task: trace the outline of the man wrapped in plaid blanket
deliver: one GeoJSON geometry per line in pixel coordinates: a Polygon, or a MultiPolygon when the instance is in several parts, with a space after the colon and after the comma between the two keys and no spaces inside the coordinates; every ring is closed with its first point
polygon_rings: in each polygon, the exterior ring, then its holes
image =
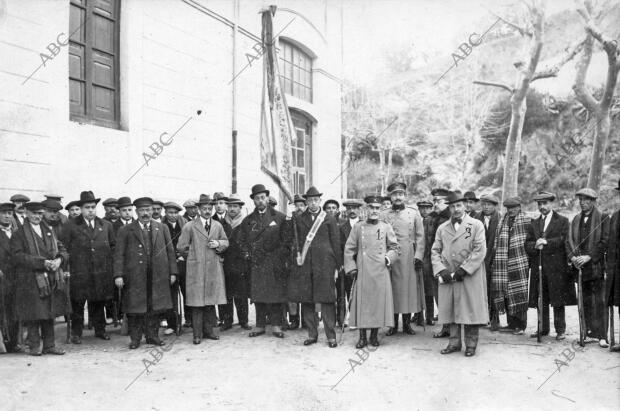
{"type": "Polygon", "coordinates": [[[517,335],[523,334],[527,324],[528,288],[528,273],[529,267],[528,256],[525,249],[526,228],[530,223],[530,219],[521,211],[520,198],[514,197],[505,200],[503,205],[507,208],[507,212],[498,228],[495,241],[495,255],[493,260],[491,289],[493,301],[498,313],[507,313],[508,327],[501,327],[501,331],[510,331],[517,335]]]}

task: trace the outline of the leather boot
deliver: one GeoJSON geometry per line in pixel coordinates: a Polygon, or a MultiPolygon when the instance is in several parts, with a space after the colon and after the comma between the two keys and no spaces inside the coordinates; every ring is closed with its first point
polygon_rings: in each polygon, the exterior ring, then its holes
{"type": "Polygon", "coordinates": [[[398,314],[394,314],[394,326],[389,328],[387,332],[386,331],[386,336],[390,336],[394,335],[397,331],[398,327],[398,318],[399,318],[398,314]]]}
{"type": "Polygon", "coordinates": [[[371,329],[370,338],[370,345],[377,347],[380,345],[378,339],[378,328],[373,328],[371,329]]]}
{"type": "Polygon", "coordinates": [[[411,328],[411,314],[402,314],[403,320],[403,332],[407,334],[414,335],[415,335],[415,331],[411,328]]]}
{"type": "Polygon", "coordinates": [[[359,330],[359,340],[356,345],[356,348],[360,349],[365,347],[366,345],[367,347],[367,336],[366,329],[363,329],[363,328],[359,330]]]}

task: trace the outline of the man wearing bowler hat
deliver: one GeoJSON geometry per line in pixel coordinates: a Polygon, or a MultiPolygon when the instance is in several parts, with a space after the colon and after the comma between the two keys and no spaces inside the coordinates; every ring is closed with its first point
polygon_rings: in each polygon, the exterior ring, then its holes
{"type": "Polygon", "coordinates": [[[256,329],[248,334],[251,338],[265,334],[266,319],[268,314],[272,327],[272,334],[278,338],[285,338],[281,328],[283,320],[282,304],[287,302],[287,282],[285,266],[285,260],[288,256],[286,215],[268,206],[269,191],[263,184],[257,184],[252,187],[250,198],[254,201],[255,208],[253,212],[244,219],[240,226],[239,239],[239,245],[243,256],[250,265],[251,291],[251,299],[255,303],[256,313],[256,329]]]}
{"type": "Polygon", "coordinates": [[[135,199],[134,204],[139,219],[118,229],[114,254],[114,274],[116,286],[123,290],[123,310],[127,315],[130,340],[129,349],[137,349],[140,345],[143,333],[146,335],[146,344],[165,345],[158,337],[158,320],[160,316],[172,307],[170,285],[176,281],[177,269],[175,253],[168,228],[164,225],[151,220],[153,199],[146,197],[135,199]]]}
{"type": "Polygon", "coordinates": [[[302,315],[308,331],[308,339],[304,340],[304,345],[310,345],[318,342],[318,314],[316,310],[320,308],[329,348],[337,347],[335,330],[336,316],[336,293],[334,279],[337,271],[342,265],[342,251],[340,243],[340,232],[336,219],[331,215],[322,210],[320,206],[322,193],[312,185],[304,195],[308,205],[306,211],[296,218],[296,237],[300,243],[294,246],[301,254],[300,258],[296,258],[292,267],[288,283],[289,301],[300,301],[302,305],[302,315]]]}
{"type": "Polygon", "coordinates": [[[576,193],[581,210],[573,219],[569,227],[569,235],[566,243],[568,262],[572,265],[574,278],[578,278],[577,269],[582,271],[582,295],[585,320],[586,334],[585,338],[586,342],[598,342],[600,347],[604,348],[608,347],[607,336],[605,289],[604,266],[609,239],[610,219],[608,215],[602,212],[596,207],[597,192],[590,188],[583,188],[576,193]]]}
{"type": "MultiPolygon", "coordinates": [[[[620,307],[620,210],[616,210],[611,217],[609,244],[607,254],[607,272],[606,291],[607,305],[611,307],[615,306],[620,307]]],[[[611,349],[611,351],[620,352],[620,343],[616,343],[611,349]]],[[[615,190],[620,194],[620,179],[615,190]]],[[[613,309],[610,309],[610,313],[613,314],[613,309]]],[[[609,331],[614,333],[614,330],[609,331]]]]}
{"type": "Polygon", "coordinates": [[[523,335],[527,325],[528,291],[529,257],[525,249],[525,241],[530,220],[521,209],[521,199],[517,197],[508,197],[503,203],[507,210],[506,214],[498,227],[495,242],[495,251],[493,259],[492,292],[493,302],[498,315],[506,312],[508,325],[500,330],[510,332],[516,335],[523,335]]]}
{"type": "Polygon", "coordinates": [[[61,240],[69,252],[72,276],[71,280],[72,330],[72,343],[81,345],[84,317],[84,303],[88,301],[89,315],[95,330],[95,337],[105,340],[111,339],[105,330],[106,322],[104,314],[104,308],[107,302],[113,299],[114,290],[113,279],[113,249],[115,245],[115,237],[112,223],[96,216],[96,206],[101,199],[95,197],[92,191],[85,191],[81,193],[79,203],[82,211],[82,215],[72,220],[65,226],[61,240]]]}
{"type": "Polygon", "coordinates": [[[461,324],[464,328],[465,356],[469,357],[475,355],[478,340],[479,326],[488,323],[488,304],[486,298],[486,278],[484,260],[486,249],[483,223],[466,214],[465,197],[451,192],[447,199],[451,212],[451,219],[445,222],[437,229],[436,238],[432,247],[432,255],[433,271],[439,282],[439,322],[450,325],[450,337],[448,346],[440,352],[447,355],[462,349],[461,333],[461,324]]]}
{"type": "Polygon", "coordinates": [[[405,205],[406,193],[406,184],[399,182],[394,182],[388,186],[392,205],[390,209],[383,211],[381,218],[392,226],[397,237],[401,252],[400,256],[392,265],[391,280],[394,303],[394,327],[390,328],[386,334],[388,336],[395,334],[398,329],[398,314],[402,313],[403,325],[403,332],[413,335],[415,331],[411,328],[411,313],[416,313],[422,311],[424,307],[423,264],[425,245],[423,221],[417,209],[405,205]]]}
{"type": "MultiPolygon", "coordinates": [[[[539,191],[533,198],[536,203],[541,214],[539,218],[533,220],[527,229],[527,235],[525,245],[526,250],[530,256],[530,266],[531,274],[530,278],[529,307],[538,308],[539,286],[539,276],[542,275],[542,323],[541,337],[548,335],[550,330],[549,319],[549,305],[553,306],[554,320],[554,326],[557,340],[565,339],[566,324],[565,319],[565,306],[577,304],[574,283],[567,265],[567,257],[565,244],[568,236],[569,226],[568,219],[554,211],[552,207],[555,200],[555,195],[545,191],[539,191]],[[542,266],[542,273],[539,272],[539,266],[542,266]]],[[[533,338],[538,337],[538,331],[529,336],[533,338]]]]}

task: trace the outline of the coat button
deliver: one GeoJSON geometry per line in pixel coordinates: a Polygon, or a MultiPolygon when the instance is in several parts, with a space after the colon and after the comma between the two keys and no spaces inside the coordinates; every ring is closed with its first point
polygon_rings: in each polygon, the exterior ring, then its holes
{"type": "Polygon", "coordinates": [[[140,261],[139,260],[139,264],[142,264],[144,262],[140,261]]]}
{"type": "Polygon", "coordinates": [[[138,245],[140,249],[142,246],[141,244],[138,245]]]}

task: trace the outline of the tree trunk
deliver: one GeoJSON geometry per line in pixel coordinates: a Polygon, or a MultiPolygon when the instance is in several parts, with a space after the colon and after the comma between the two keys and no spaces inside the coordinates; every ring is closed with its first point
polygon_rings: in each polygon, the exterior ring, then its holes
{"type": "Polygon", "coordinates": [[[385,152],[383,149],[379,148],[378,153],[379,151],[379,162],[380,170],[379,168],[380,173],[381,191],[380,190],[382,197],[383,195],[384,197],[386,188],[385,183],[385,152]]]}
{"type": "Polygon", "coordinates": [[[506,143],[503,179],[502,201],[510,197],[516,196],[518,192],[518,184],[519,164],[521,149],[522,133],[526,109],[526,105],[525,92],[521,96],[514,94],[511,103],[511,120],[508,138],[506,143]]]}
{"type": "Polygon", "coordinates": [[[598,192],[601,184],[608,137],[610,132],[610,120],[609,111],[597,113],[596,120],[597,121],[596,134],[594,137],[590,170],[588,178],[587,187],[593,189],[598,192]]]}
{"type": "Polygon", "coordinates": [[[387,169],[384,181],[385,181],[386,188],[389,184],[392,166],[392,161],[394,148],[390,146],[388,150],[387,165],[387,169]]]}

